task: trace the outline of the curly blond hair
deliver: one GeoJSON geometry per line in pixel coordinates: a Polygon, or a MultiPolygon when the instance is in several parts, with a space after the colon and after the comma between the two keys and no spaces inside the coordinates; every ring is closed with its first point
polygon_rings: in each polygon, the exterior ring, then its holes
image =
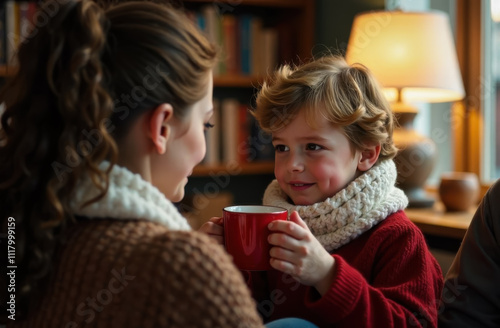
{"type": "Polygon", "coordinates": [[[256,98],[256,107],[253,113],[263,130],[272,133],[277,131],[288,125],[296,116],[300,110],[306,110],[306,123],[314,129],[316,117],[325,119],[335,126],[341,127],[349,141],[352,149],[363,150],[367,145],[380,144],[382,149],[378,160],[391,159],[396,155],[397,151],[392,139],[394,124],[393,114],[379,84],[369,70],[361,64],[349,65],[341,56],[326,56],[295,67],[285,65],[276,71],[263,85],[256,98]]]}

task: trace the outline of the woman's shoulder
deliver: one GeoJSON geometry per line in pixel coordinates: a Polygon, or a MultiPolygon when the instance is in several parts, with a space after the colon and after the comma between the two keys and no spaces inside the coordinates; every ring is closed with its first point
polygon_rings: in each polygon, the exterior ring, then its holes
{"type": "Polygon", "coordinates": [[[124,220],[106,219],[92,220],[88,219],[79,223],[73,233],[78,236],[67,238],[76,243],[83,242],[88,245],[92,243],[96,247],[104,250],[108,252],[114,252],[121,256],[131,256],[132,252],[142,256],[161,256],[155,253],[166,253],[174,251],[178,253],[182,253],[198,251],[203,252],[208,249],[216,254],[223,250],[206,235],[192,230],[186,231],[182,231],[172,230],[161,224],[145,220],[124,220]],[[113,247],[107,247],[113,244],[113,247]]]}
{"type": "Polygon", "coordinates": [[[470,226],[469,225],[469,230],[474,231],[481,231],[485,229],[489,231],[488,234],[491,233],[496,236],[500,236],[500,178],[489,188],[487,192],[484,196],[476,210],[475,214],[470,226]]]}
{"type": "Polygon", "coordinates": [[[485,195],[485,199],[486,199],[491,203],[495,204],[500,202],[496,201],[500,199],[500,179],[498,179],[490,187],[485,195]]]}
{"type": "MultiPolygon", "coordinates": [[[[201,326],[200,320],[211,322],[213,327],[236,327],[239,321],[249,322],[249,327],[261,327],[260,321],[254,309],[254,305],[239,271],[234,266],[222,247],[204,234],[194,231],[173,231],[160,224],[143,220],[82,220],[72,229],[62,250],[54,279],[53,296],[46,299],[46,304],[56,305],[60,299],[70,299],[68,307],[73,310],[70,314],[78,313],[79,303],[87,295],[99,295],[103,293],[111,295],[114,309],[95,313],[96,320],[106,322],[115,322],[114,327],[140,314],[148,313],[147,320],[156,322],[155,326],[173,326],[178,327],[201,326]],[[123,314],[119,319],[116,315],[117,311],[123,314]]],[[[142,322],[143,318],[132,322],[142,322]]],[[[122,326],[134,326],[129,323],[122,326]]]]}

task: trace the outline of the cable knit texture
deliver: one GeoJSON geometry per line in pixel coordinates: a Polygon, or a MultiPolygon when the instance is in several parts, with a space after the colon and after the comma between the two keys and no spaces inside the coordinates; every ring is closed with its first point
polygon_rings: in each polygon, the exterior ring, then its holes
{"type": "MultiPolygon", "coordinates": [[[[103,218],[112,217],[115,219],[124,219],[141,218],[160,223],[172,230],[189,230],[190,227],[186,219],[182,217],[173,204],[154,186],[150,183],[142,179],[139,174],[135,174],[123,167],[114,165],[109,175],[109,188],[107,193],[102,199],[87,206],[83,206],[87,201],[98,195],[99,191],[88,176],[80,180],[73,199],[70,204],[71,208],[76,215],[84,216],[90,218],[103,218]]],[[[109,167],[110,163],[105,161],[100,165],[100,169],[103,171],[109,167]]]]}
{"type": "Polygon", "coordinates": [[[332,251],[348,243],[370,229],[391,214],[404,209],[408,204],[408,200],[403,191],[395,187],[397,172],[393,160],[385,160],[376,165],[353,181],[345,188],[332,197],[321,202],[306,206],[295,206],[288,201],[288,197],[282,190],[275,179],[265,191],[263,205],[272,205],[286,208],[291,213],[295,209],[327,251],[332,251]]]}
{"type": "MultiPolygon", "coordinates": [[[[65,242],[60,245],[54,259],[49,281],[39,307],[24,320],[9,321],[6,328],[73,327],[130,328],[162,327],[177,328],[201,327],[246,328],[263,327],[262,321],[255,309],[256,305],[244,283],[241,275],[221,246],[204,234],[192,231],[172,231],[189,228],[174,206],[150,184],[123,168],[116,167],[112,170],[109,193],[95,205],[76,211],[80,215],[91,216],[95,219],[81,218],[63,234],[65,242]]],[[[82,180],[78,187],[78,191],[74,202],[75,210],[95,192],[87,180],[82,180]]]]}

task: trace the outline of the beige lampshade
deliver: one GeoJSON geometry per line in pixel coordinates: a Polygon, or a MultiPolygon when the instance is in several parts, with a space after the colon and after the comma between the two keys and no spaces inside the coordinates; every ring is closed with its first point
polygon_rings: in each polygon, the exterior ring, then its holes
{"type": "Polygon", "coordinates": [[[491,17],[494,22],[500,22],[500,0],[491,0],[491,4],[490,8],[491,12],[491,17]]]}
{"type": "Polygon", "coordinates": [[[437,11],[423,12],[383,11],[377,11],[357,15],[354,21],[348,45],[346,56],[348,63],[362,63],[372,71],[384,88],[390,101],[394,101],[397,96],[397,90],[401,90],[401,97],[404,102],[444,102],[460,100],[465,94],[448,17],[445,13],[437,11]]]}

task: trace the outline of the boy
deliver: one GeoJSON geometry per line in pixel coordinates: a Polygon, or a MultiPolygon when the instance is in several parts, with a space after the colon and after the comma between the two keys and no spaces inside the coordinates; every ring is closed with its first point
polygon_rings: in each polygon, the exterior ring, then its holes
{"type": "MultiPolygon", "coordinates": [[[[428,250],[422,233],[403,213],[408,201],[402,190],[395,187],[397,172],[392,159],[397,151],[392,139],[393,121],[391,110],[376,80],[364,66],[358,65],[349,66],[342,58],[327,56],[295,68],[285,66],[278,70],[270,81],[264,84],[258,95],[254,115],[263,129],[271,133],[275,150],[275,180],[268,187],[264,195],[263,204],[284,207],[291,213],[289,221],[270,223],[271,265],[276,271],[244,273],[258,305],[259,310],[265,321],[292,316],[305,319],[321,327],[437,327],[437,306],[443,283],[441,269],[428,250]]],[[[221,230],[212,223],[214,236],[221,230]]]]}

